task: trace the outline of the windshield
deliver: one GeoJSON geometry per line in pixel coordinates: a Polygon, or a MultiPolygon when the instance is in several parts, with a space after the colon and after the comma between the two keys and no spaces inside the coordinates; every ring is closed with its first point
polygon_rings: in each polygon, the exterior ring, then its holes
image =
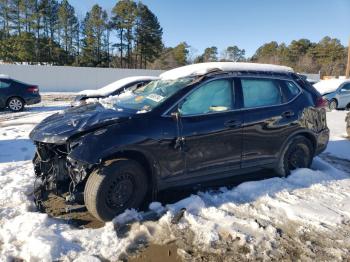
{"type": "Polygon", "coordinates": [[[133,91],[128,90],[124,92],[117,96],[114,96],[103,100],[99,102],[106,107],[112,107],[118,110],[128,109],[137,111],[139,113],[143,113],[151,111],[152,109],[161,104],[172,95],[192,82],[193,78],[180,78],[182,79],[170,80],[159,80],[153,81],[146,85],[133,91]]]}

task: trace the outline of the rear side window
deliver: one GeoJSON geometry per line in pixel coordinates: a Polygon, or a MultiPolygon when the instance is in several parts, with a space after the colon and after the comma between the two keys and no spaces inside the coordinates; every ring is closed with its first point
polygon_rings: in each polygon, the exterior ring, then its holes
{"type": "Polygon", "coordinates": [[[136,89],[141,87],[144,86],[143,82],[134,82],[136,83],[131,83],[125,86],[124,86],[122,90],[118,89],[112,92],[111,95],[117,95],[123,91],[127,90],[132,91],[136,90],[136,89]]]}
{"type": "Polygon", "coordinates": [[[269,79],[261,79],[255,78],[253,79],[241,79],[242,88],[244,103],[244,107],[247,108],[262,107],[267,106],[278,105],[282,103],[282,99],[279,84],[277,80],[269,79]]]}
{"type": "Polygon", "coordinates": [[[294,98],[301,92],[299,88],[298,88],[294,82],[290,81],[281,80],[282,90],[284,98],[284,102],[288,102],[290,101],[294,98]]]}
{"type": "Polygon", "coordinates": [[[4,81],[1,81],[0,79],[0,88],[8,88],[10,85],[11,84],[4,81]]]}

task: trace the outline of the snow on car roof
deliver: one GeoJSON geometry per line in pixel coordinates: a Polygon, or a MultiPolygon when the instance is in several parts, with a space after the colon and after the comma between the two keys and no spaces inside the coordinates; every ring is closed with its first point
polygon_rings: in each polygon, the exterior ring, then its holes
{"type": "Polygon", "coordinates": [[[4,74],[0,74],[0,78],[5,79],[10,79],[10,77],[9,76],[4,74]]]}
{"type": "Polygon", "coordinates": [[[99,89],[95,90],[84,90],[78,93],[81,95],[96,96],[106,96],[118,89],[121,88],[130,83],[138,81],[147,81],[151,80],[151,81],[159,79],[159,77],[151,76],[134,76],[132,77],[128,77],[118,80],[107,85],[99,89]]]}
{"type": "Polygon", "coordinates": [[[165,72],[160,75],[160,78],[164,80],[168,80],[197,75],[202,75],[207,73],[214,69],[219,69],[223,71],[250,71],[273,72],[294,72],[292,68],[284,66],[275,65],[267,64],[249,63],[241,62],[210,62],[206,63],[201,63],[189,65],[173,69],[165,72]]]}
{"type": "Polygon", "coordinates": [[[319,82],[313,85],[320,94],[324,94],[329,93],[336,91],[339,87],[339,86],[345,82],[350,82],[350,80],[348,79],[329,79],[325,80],[322,80],[319,82]]]}

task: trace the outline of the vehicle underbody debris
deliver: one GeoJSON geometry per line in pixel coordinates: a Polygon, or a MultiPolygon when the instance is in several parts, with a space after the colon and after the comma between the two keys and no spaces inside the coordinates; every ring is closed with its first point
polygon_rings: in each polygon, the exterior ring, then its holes
{"type": "Polygon", "coordinates": [[[34,196],[35,204],[40,211],[44,211],[43,201],[47,200],[49,194],[53,193],[60,196],[65,196],[66,202],[70,203],[79,201],[81,198],[82,191],[89,167],[80,164],[76,161],[69,159],[68,155],[70,150],[67,144],[60,145],[43,143],[36,143],[37,150],[33,160],[35,173],[34,196]]]}

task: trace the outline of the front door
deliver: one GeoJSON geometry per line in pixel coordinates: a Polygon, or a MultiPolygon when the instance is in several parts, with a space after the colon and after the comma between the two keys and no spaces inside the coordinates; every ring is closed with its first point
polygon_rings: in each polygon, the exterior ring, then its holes
{"type": "Polygon", "coordinates": [[[179,106],[179,110],[180,116],[179,120],[180,132],[183,146],[182,149],[185,153],[186,180],[190,183],[199,183],[203,181],[221,178],[232,175],[232,171],[240,168],[241,158],[242,129],[241,126],[243,120],[240,111],[235,110],[237,106],[235,95],[235,81],[231,78],[226,79],[218,79],[207,82],[201,85],[188,95],[179,106]]]}

